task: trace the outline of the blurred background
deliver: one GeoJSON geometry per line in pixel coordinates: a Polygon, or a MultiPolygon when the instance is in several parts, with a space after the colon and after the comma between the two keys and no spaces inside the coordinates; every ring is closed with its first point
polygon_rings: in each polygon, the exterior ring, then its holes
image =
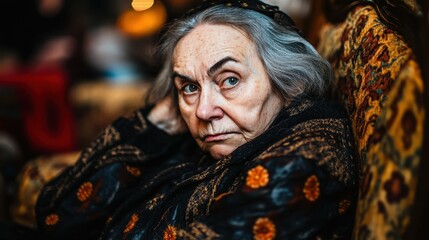
{"type": "MultiPolygon", "coordinates": [[[[144,105],[146,94],[164,62],[156,53],[158,44],[167,24],[197,4],[202,0],[0,0],[0,222],[12,220],[28,227],[35,227],[35,206],[38,195],[44,184],[76,161],[80,150],[85,147],[109,124],[118,117],[127,115],[144,105]]],[[[396,146],[378,149],[377,141],[364,143],[365,148],[359,161],[365,161],[362,166],[368,169],[361,178],[364,187],[372,183],[374,193],[360,198],[357,222],[359,239],[391,239],[394,234],[401,236],[408,230],[408,239],[426,239],[428,230],[423,220],[428,215],[429,185],[429,161],[420,161],[429,157],[428,127],[424,131],[424,140],[414,142],[413,148],[420,149],[415,154],[403,147],[396,128],[403,129],[404,133],[423,138],[423,133],[411,133],[409,129],[418,129],[411,123],[400,125],[398,109],[406,113],[404,119],[409,120],[411,116],[423,116],[429,100],[428,91],[423,89],[429,81],[428,45],[429,33],[429,2],[421,0],[262,0],[279,7],[293,18],[305,38],[314,45],[332,65],[336,77],[346,75],[338,81],[348,87],[333,85],[333,89],[354,114],[357,108],[362,114],[373,111],[365,103],[370,92],[374,105],[383,105],[388,92],[395,101],[385,107],[396,111],[385,119],[377,117],[383,109],[376,109],[377,121],[390,127],[378,129],[373,136],[396,146]],[[368,4],[378,13],[370,16],[351,14],[368,4]],[[386,199],[386,193],[405,198],[400,202],[389,203],[386,199]],[[399,67],[386,63],[395,62],[404,57],[415,65],[403,64],[399,67]],[[377,77],[385,78],[386,70],[388,83],[372,84],[377,77]],[[377,58],[376,50],[395,49],[377,58]],[[360,64],[355,64],[367,55],[375,58],[360,64]],[[388,90],[396,87],[403,90],[396,95],[388,90]],[[372,148],[377,152],[374,156],[365,154],[372,148]],[[410,92],[417,82],[422,89],[410,92]],[[404,42],[410,44],[397,50],[397,45],[404,42]],[[357,85],[352,76],[362,76],[357,85]],[[356,34],[366,40],[363,45],[356,34]],[[370,25],[373,20],[383,24],[370,25]],[[385,42],[388,34],[393,40],[385,42]],[[398,150],[403,158],[397,160],[398,150]],[[402,78],[390,77],[397,73],[402,78]]],[[[372,115],[368,121],[358,118],[353,127],[371,126],[367,132],[373,134],[374,120],[372,115]]],[[[428,120],[422,117],[417,124],[428,126],[428,120]]]]}
{"type": "MultiPolygon", "coordinates": [[[[130,113],[144,104],[145,94],[162,65],[162,60],[156,54],[156,47],[164,30],[164,26],[200,2],[199,0],[21,0],[1,0],[0,5],[0,169],[0,219],[8,219],[11,213],[7,210],[18,190],[16,180],[23,166],[35,159],[43,159],[46,163],[55,162],[51,169],[62,169],[61,161],[49,161],[50,156],[74,161],[80,149],[90,144],[97,134],[116,118],[130,113]]],[[[311,29],[324,20],[316,18],[321,15],[309,13],[320,10],[320,6],[312,7],[310,0],[269,0],[265,2],[277,5],[290,14],[312,43],[317,43],[317,35],[312,33],[311,29]]],[[[25,173],[33,177],[52,175],[58,172],[40,173],[38,169],[28,168],[25,173]]],[[[26,209],[13,209],[13,215],[25,214],[26,209]]],[[[20,201],[35,201],[36,193],[20,201]]],[[[64,166],[71,164],[65,161],[64,166]]]]}

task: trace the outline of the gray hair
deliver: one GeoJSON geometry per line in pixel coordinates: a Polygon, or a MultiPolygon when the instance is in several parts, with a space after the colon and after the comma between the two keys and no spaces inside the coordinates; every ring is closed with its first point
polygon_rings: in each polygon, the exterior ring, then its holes
{"type": "Polygon", "coordinates": [[[170,94],[176,95],[174,87],[171,77],[172,73],[172,58],[174,49],[181,38],[190,32],[197,26],[204,23],[226,25],[236,28],[246,33],[255,45],[260,59],[265,67],[271,81],[274,91],[285,101],[289,101],[302,96],[308,96],[316,98],[323,96],[331,80],[331,69],[329,63],[320,56],[311,44],[304,39],[296,32],[279,25],[272,19],[255,11],[218,5],[205,10],[190,17],[177,21],[171,25],[164,37],[164,41],[160,49],[165,59],[165,64],[163,69],[159,75],[148,99],[149,103],[154,103],[170,94]]]}

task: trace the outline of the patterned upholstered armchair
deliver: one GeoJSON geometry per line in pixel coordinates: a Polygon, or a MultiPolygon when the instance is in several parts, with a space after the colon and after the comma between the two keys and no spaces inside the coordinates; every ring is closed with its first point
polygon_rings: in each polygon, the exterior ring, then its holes
{"type": "Polygon", "coordinates": [[[360,159],[361,176],[354,239],[401,239],[409,237],[410,224],[414,209],[418,181],[419,167],[423,159],[423,141],[425,129],[425,106],[427,86],[424,85],[422,70],[427,70],[421,54],[422,49],[419,45],[421,31],[422,7],[412,0],[382,0],[360,1],[330,0],[325,3],[328,22],[322,29],[318,49],[322,55],[331,62],[334,70],[334,80],[332,94],[335,98],[344,104],[350,116],[360,159]]]}

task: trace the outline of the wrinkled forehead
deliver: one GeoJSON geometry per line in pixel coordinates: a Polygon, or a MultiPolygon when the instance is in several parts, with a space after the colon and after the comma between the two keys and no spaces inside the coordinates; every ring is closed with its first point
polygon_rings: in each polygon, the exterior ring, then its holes
{"type": "Polygon", "coordinates": [[[215,24],[200,24],[182,38],[180,40],[175,47],[173,55],[173,63],[174,67],[184,67],[189,63],[211,64],[212,62],[224,57],[227,56],[233,57],[244,60],[255,52],[256,48],[253,42],[245,32],[232,26],[215,24]]]}

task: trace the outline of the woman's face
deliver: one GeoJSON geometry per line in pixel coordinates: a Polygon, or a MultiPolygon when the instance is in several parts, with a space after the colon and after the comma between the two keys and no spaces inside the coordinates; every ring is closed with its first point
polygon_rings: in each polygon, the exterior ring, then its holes
{"type": "Polygon", "coordinates": [[[178,42],[173,55],[174,82],[178,92],[179,109],[192,135],[198,144],[204,151],[208,151],[216,159],[226,156],[240,146],[258,136],[266,130],[279,111],[282,104],[280,98],[273,92],[268,75],[258,56],[255,45],[244,33],[232,27],[224,25],[202,24],[195,28],[178,42]]]}

